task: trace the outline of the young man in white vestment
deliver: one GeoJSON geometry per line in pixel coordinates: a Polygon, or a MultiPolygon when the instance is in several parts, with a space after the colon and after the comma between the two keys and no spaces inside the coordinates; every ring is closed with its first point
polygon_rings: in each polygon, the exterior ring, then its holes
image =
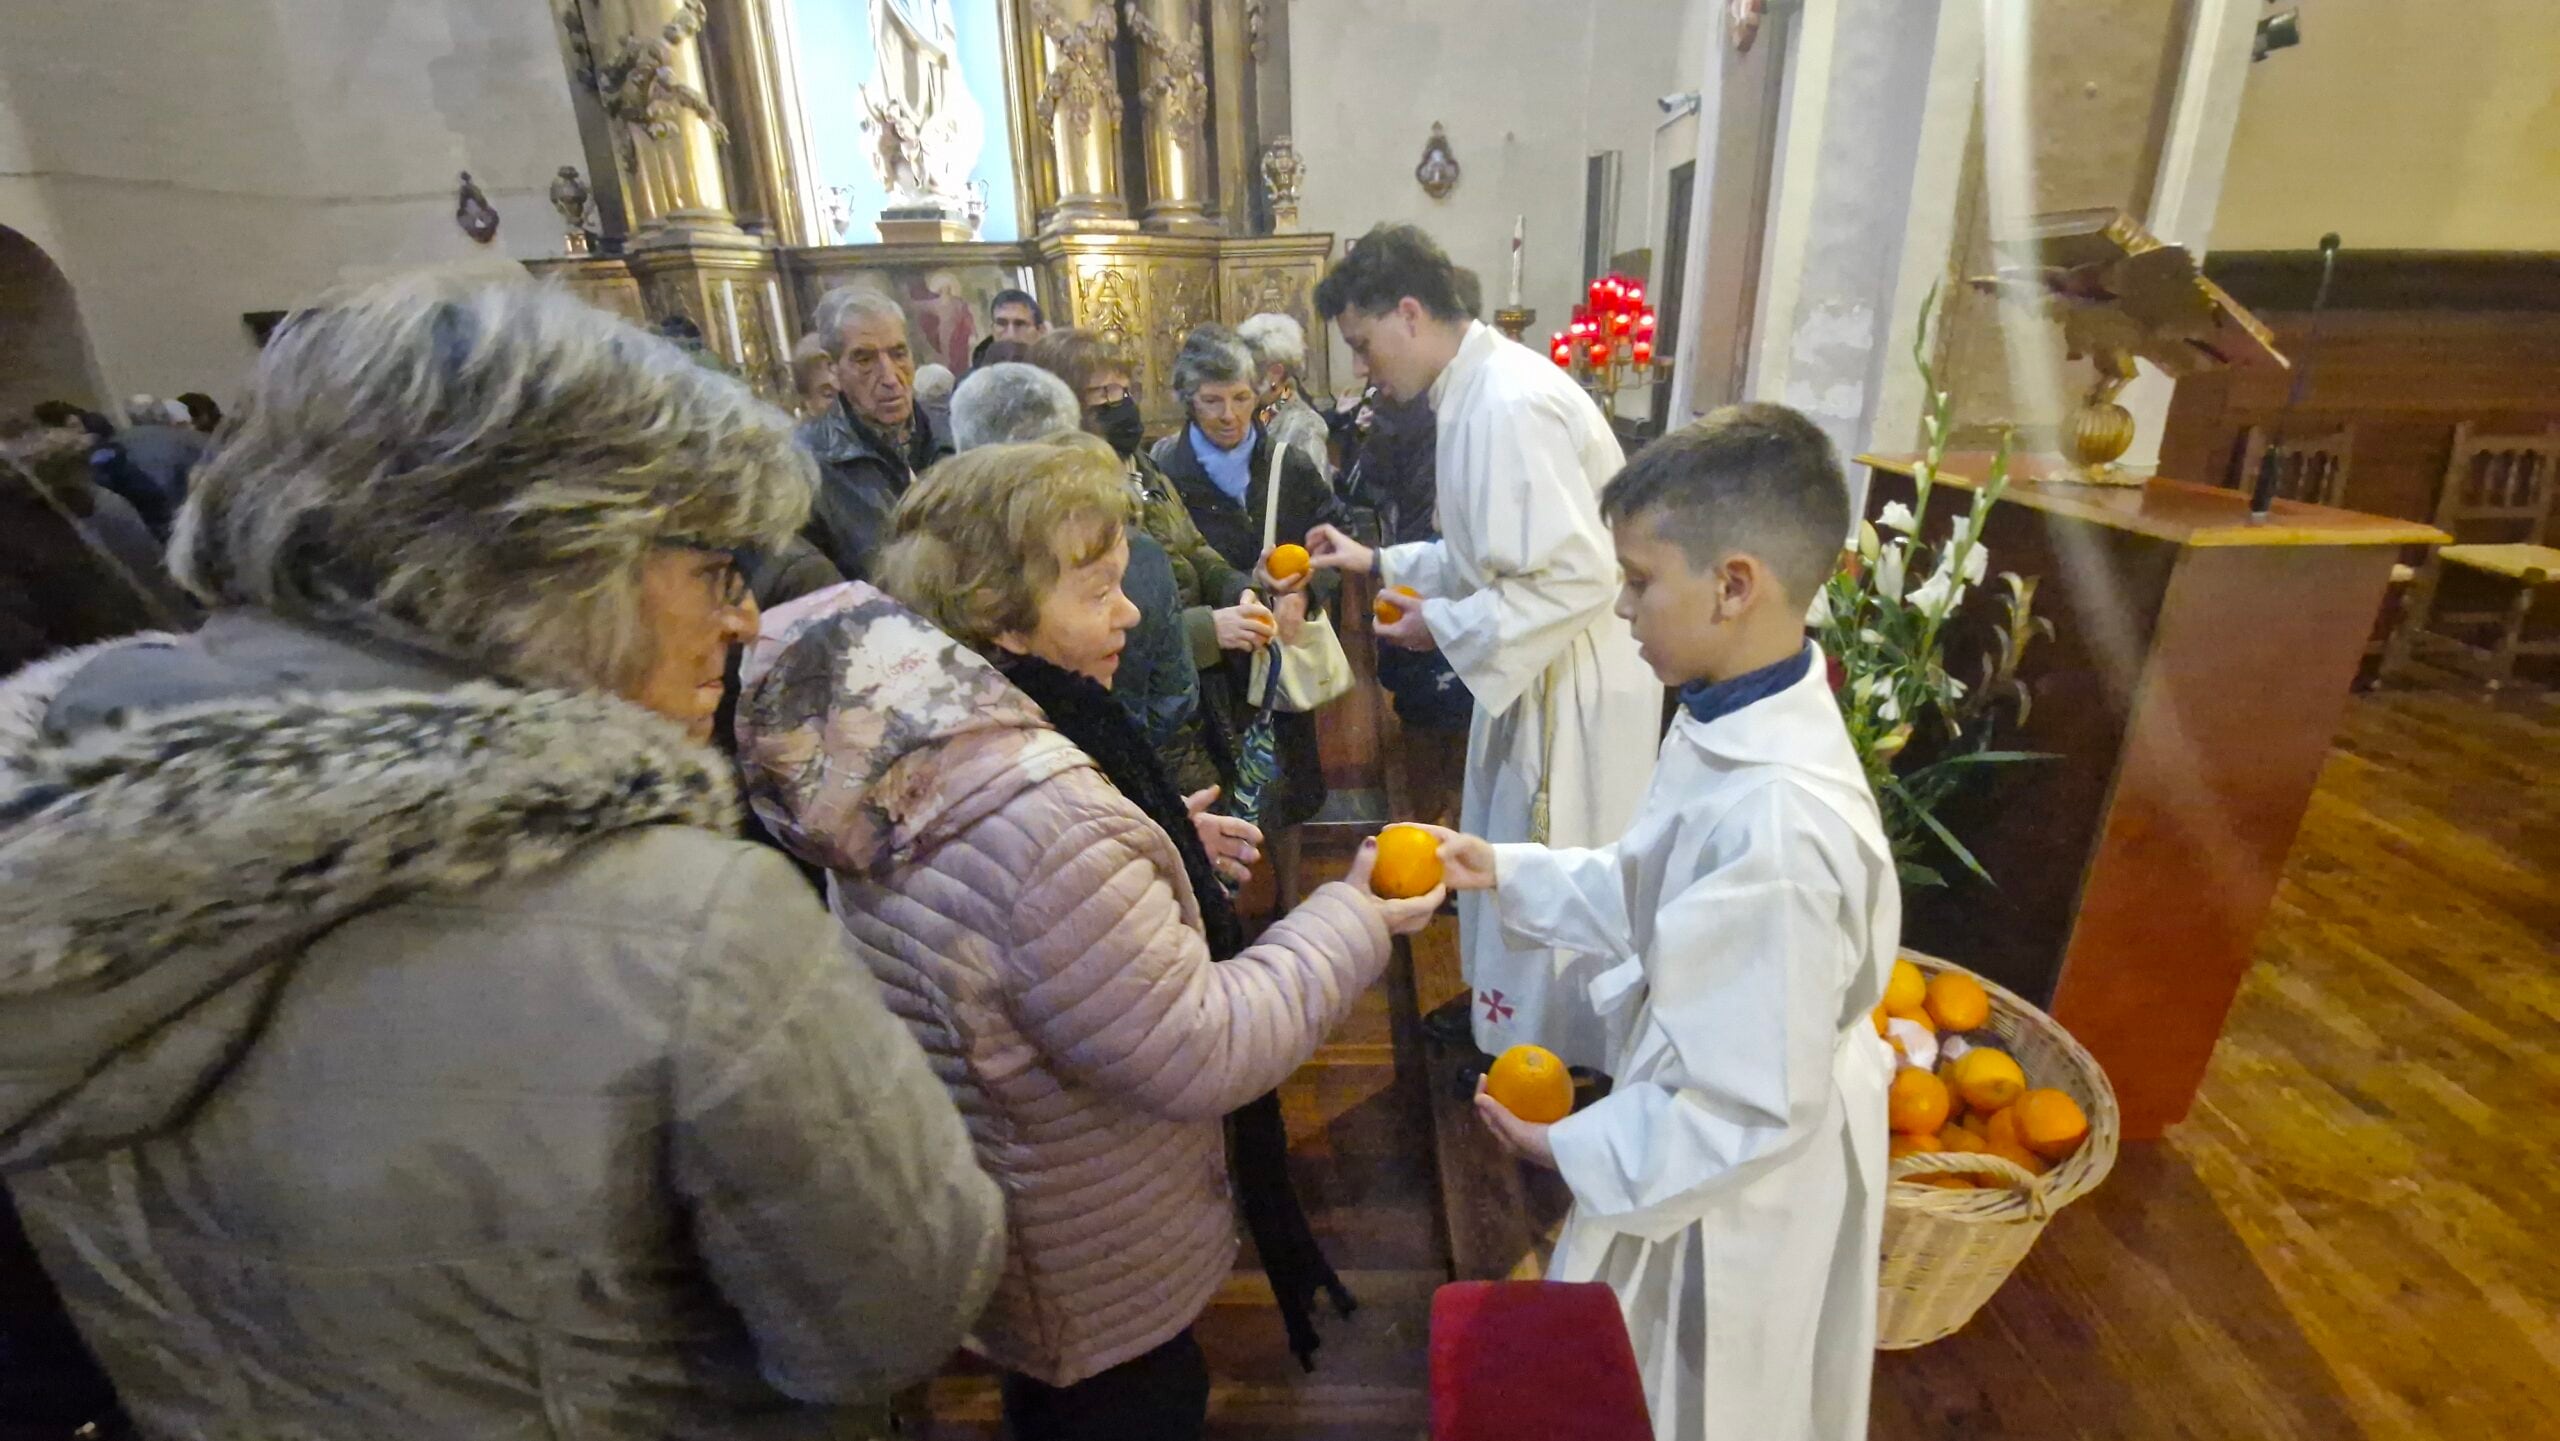
{"type": "Polygon", "coordinates": [[[1625,584],[1617,602],[1653,671],[1681,697],[1637,819],[1614,846],[1552,849],[1441,832],[1448,885],[1487,893],[1511,938],[1590,956],[1603,969],[1579,1002],[1607,1034],[1612,1093],[1555,1125],[1528,1125],[1479,1090],[1478,1116],[1513,1152],[1560,1172],[1575,1199],[1548,1275],[1613,1287],[1634,1340],[1657,1435],[1665,1441],[1855,1441],[1866,1436],[1892,1060],[1870,1025],[1896,951],[1899,887],[1879,816],[1802,617],[1836,562],[1851,516],[1840,464],[1823,432],[1794,410],[1761,403],[1724,408],[1645,449],[1602,494],[1625,584]]]}
{"type": "MultiPolygon", "coordinates": [[[[1661,730],[1663,691],[1639,658],[1627,625],[1610,610],[1618,579],[1598,505],[1599,489],[1625,458],[1598,406],[1550,360],[1478,323],[1462,302],[1458,269],[1430,237],[1410,226],[1380,226],[1361,238],[1316,289],[1317,309],[1337,325],[1365,375],[1396,401],[1428,396],[1435,412],[1439,539],[1371,550],[1328,525],[1307,537],[1316,566],[1377,574],[1383,587],[1409,587],[1424,600],[1376,631],[1383,643],[1440,652],[1475,698],[1461,802],[1461,828],[1495,840],[1597,846],[1617,837],[1635,814],[1661,730]]],[[[1582,1067],[1603,1065],[1601,1034],[1580,1005],[1553,1006],[1556,996],[1578,997],[1595,973],[1587,959],[1545,949],[1511,956],[1481,897],[1460,898],[1462,968],[1473,990],[1473,1036],[1488,1053],[1535,1041],[1582,1067]]]]}

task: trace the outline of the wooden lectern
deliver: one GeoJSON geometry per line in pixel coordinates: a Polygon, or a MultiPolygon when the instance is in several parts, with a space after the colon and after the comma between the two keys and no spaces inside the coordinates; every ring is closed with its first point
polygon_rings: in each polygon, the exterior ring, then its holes
{"type": "MultiPolygon", "coordinates": [[[[1989,886],[1948,864],[1949,887],[1905,895],[1907,945],[1960,960],[2042,1004],[2101,1061],[2118,1095],[2127,1138],[2152,1139],[2188,1112],[2328,751],[2402,545],[2444,543],[2445,535],[2425,525],[2286,501],[2255,523],[2243,493],[2163,479],[2116,489],[2044,481],[2063,461],[2015,461],[2012,484],[1984,534],[1993,571],[2040,577],[2035,607],[2058,631],[2030,652],[2022,672],[2035,697],[2027,723],[2002,732],[1998,745],[2052,753],[2053,759],[1991,768],[1939,812],[1995,878],[1989,886]]],[[[1932,500],[1932,530],[1966,508],[1990,455],[1948,454],[1932,500]]],[[[1912,498],[1912,457],[1869,457],[1868,511],[1912,498]]],[[[1970,681],[1982,643],[1960,625],[1946,647],[1950,671],[1970,681]]]]}

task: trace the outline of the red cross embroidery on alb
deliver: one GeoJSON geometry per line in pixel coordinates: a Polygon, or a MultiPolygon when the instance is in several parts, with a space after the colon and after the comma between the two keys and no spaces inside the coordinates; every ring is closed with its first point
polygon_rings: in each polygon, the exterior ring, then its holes
{"type": "Polygon", "coordinates": [[[1498,1024],[1509,1021],[1516,1009],[1505,1001],[1503,993],[1498,990],[1479,994],[1487,1013],[1488,1023],[1498,1024]]]}

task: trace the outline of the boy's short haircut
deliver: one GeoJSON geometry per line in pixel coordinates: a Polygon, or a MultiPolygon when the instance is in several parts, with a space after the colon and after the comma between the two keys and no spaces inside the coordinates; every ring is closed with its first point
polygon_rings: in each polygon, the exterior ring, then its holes
{"type": "Polygon", "coordinates": [[[1850,503],[1842,467],[1828,436],[1799,411],[1769,402],[1725,406],[1645,447],[1601,492],[1601,513],[1612,525],[1651,514],[1660,536],[1680,546],[1691,566],[1704,569],[1735,553],[1749,553],[1764,562],[1792,602],[1806,605],[1835,570],[1851,525],[1850,503]]]}
{"type": "Polygon", "coordinates": [[[1325,320],[1337,320],[1349,309],[1374,316],[1394,311],[1405,297],[1414,298],[1427,313],[1443,321],[1462,321],[1474,314],[1466,307],[1458,268],[1430,235],[1411,225],[1382,224],[1363,235],[1321,279],[1314,295],[1317,311],[1325,320]]]}

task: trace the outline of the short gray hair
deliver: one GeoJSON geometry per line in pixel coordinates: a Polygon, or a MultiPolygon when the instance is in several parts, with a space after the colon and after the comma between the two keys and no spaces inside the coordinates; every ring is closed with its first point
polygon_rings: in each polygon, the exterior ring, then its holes
{"type": "Polygon", "coordinates": [[[292,318],[266,346],[226,443],[197,470],[170,549],[176,576],[208,605],[247,605],[421,645],[523,682],[615,691],[646,670],[654,650],[638,601],[643,560],[660,544],[731,549],[780,545],[805,522],[816,482],[815,465],[794,440],[790,419],[672,345],[551,285],[430,275],[352,291],[292,318]]]}
{"type": "Polygon", "coordinates": [[[911,388],[918,403],[946,398],[953,392],[956,383],[954,374],[949,367],[937,362],[923,365],[917,368],[911,388]]]}
{"type": "Polygon", "coordinates": [[[1251,354],[1258,370],[1277,365],[1292,379],[1302,375],[1307,359],[1307,343],[1303,328],[1296,319],[1283,313],[1263,312],[1248,318],[1237,327],[1236,334],[1251,354]]]}
{"type": "Polygon", "coordinates": [[[1029,442],[1080,429],[1082,415],[1078,398],[1063,380],[1048,371],[1027,363],[1005,362],[973,370],[952,393],[950,419],[954,449],[966,452],[986,444],[1029,442]]]}
{"type": "Polygon", "coordinates": [[[1258,378],[1252,354],[1234,331],[1222,325],[1206,324],[1194,328],[1185,338],[1172,366],[1172,385],[1176,395],[1187,411],[1195,391],[1203,385],[1241,382],[1251,384],[1258,378]]]}
{"type": "Polygon", "coordinates": [[[829,359],[841,359],[844,351],[843,335],[847,327],[861,319],[893,319],[904,336],[909,322],[904,307],[890,295],[862,286],[848,285],[826,292],[815,308],[812,327],[829,359]]]}

